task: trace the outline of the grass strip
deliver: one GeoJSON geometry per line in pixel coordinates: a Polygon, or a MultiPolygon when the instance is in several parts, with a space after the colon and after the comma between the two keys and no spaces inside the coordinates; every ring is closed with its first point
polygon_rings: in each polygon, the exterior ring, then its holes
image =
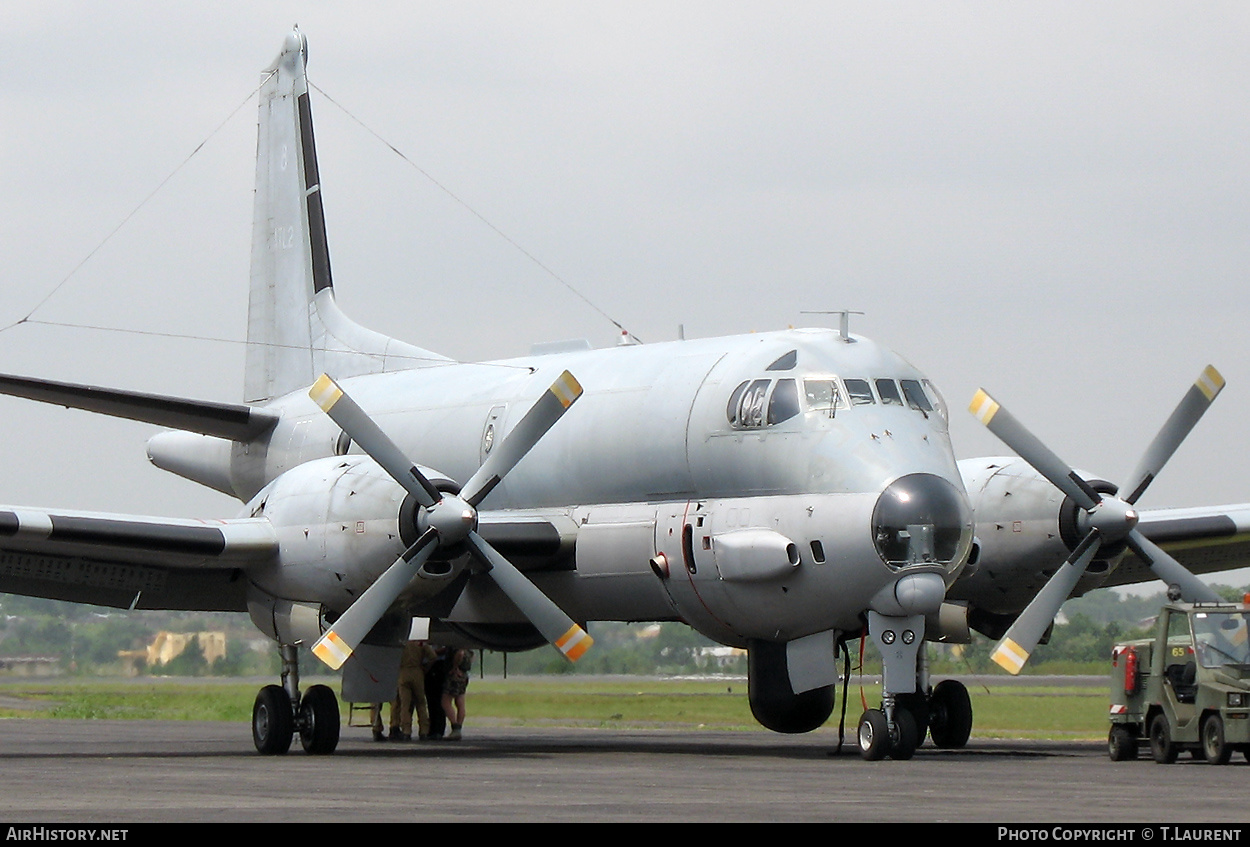
{"type": "MultiPolygon", "coordinates": [[[[745,680],[557,677],[528,677],[507,679],[474,679],[468,691],[468,723],[516,726],[558,725],[618,728],[674,727],[763,732],[750,713],[745,680]]],[[[121,719],[219,721],[249,722],[254,698],[264,681],[159,678],[143,680],[80,679],[0,682],[0,718],[121,719]]],[[[974,709],[974,738],[1103,739],[1107,730],[1108,694],[1100,687],[1053,685],[996,687],[977,684],[968,686],[974,709]]],[[[865,701],[872,707],[881,702],[877,687],[852,684],[846,711],[848,727],[857,722],[865,701]]],[[[362,725],[366,714],[341,703],[344,721],[362,725]]],[[[840,697],[825,731],[835,731],[842,703],[840,697]]],[[[306,678],[302,684],[331,683],[335,681],[306,678]]]]}

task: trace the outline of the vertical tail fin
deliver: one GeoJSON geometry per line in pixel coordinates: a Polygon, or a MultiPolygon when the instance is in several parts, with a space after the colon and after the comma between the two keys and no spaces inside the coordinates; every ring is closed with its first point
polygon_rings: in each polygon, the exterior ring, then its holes
{"type": "Polygon", "coordinates": [[[259,402],[307,387],[323,372],[342,378],[368,373],[408,369],[449,360],[358,326],[340,312],[335,303],[306,75],[307,43],[304,36],[296,30],[286,37],[281,54],[263,75],[260,96],[247,350],[245,364],[245,401],[259,402]]]}

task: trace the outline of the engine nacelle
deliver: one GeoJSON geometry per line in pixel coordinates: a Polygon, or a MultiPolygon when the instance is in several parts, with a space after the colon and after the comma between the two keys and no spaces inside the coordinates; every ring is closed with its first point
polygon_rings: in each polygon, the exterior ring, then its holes
{"type": "MultiPolygon", "coordinates": [[[[979,558],[976,569],[964,574],[948,592],[948,599],[970,601],[974,618],[989,616],[1010,622],[1030,601],[1080,541],[1082,535],[1077,524],[1077,506],[1022,459],[1015,456],[961,460],[960,468],[974,513],[979,558]]],[[[1078,594],[1098,585],[1123,546],[1092,562],[1077,589],[1078,594]]],[[[1110,484],[1079,471],[1096,491],[1114,493],[1110,484]]],[[[985,634],[990,628],[974,623],[974,627],[985,634]]]]}
{"type": "MultiPolygon", "coordinates": [[[[287,471],[263,488],[247,505],[245,515],[267,517],[278,534],[279,556],[272,567],[254,570],[254,581],[261,590],[273,596],[321,604],[332,614],[342,612],[390,566],[407,547],[405,525],[412,526],[414,505],[397,483],[371,459],[365,456],[351,455],[313,460],[287,471]]],[[[452,485],[443,474],[422,469],[436,485],[452,485]]],[[[430,578],[442,584],[455,573],[446,567],[430,578]]]]}
{"type": "Polygon", "coordinates": [[[476,649],[487,649],[498,652],[523,652],[545,646],[550,642],[530,623],[505,623],[489,624],[443,621],[436,632],[432,633],[433,641],[449,647],[468,647],[476,649]]]}

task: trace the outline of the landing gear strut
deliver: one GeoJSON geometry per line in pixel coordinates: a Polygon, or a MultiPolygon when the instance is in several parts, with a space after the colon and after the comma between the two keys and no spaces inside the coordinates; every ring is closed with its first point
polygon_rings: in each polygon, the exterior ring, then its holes
{"type": "Polygon", "coordinates": [[[883,660],[882,705],[880,709],[869,709],[861,716],[857,736],[861,756],[866,760],[873,761],[889,757],[899,760],[910,759],[922,740],[921,730],[913,712],[917,702],[917,670],[920,664],[920,650],[924,634],[924,616],[919,614],[896,616],[870,611],[868,615],[869,633],[876,643],[883,660]]]}
{"type": "Polygon", "coordinates": [[[261,689],[254,703],[252,721],[253,740],[257,751],[264,755],[281,755],[288,751],[297,730],[305,752],[315,755],[322,755],[334,752],[340,736],[340,716],[336,697],[331,689],[324,685],[313,685],[301,696],[299,690],[298,664],[296,648],[292,645],[280,645],[283,664],[282,685],[268,685],[261,689]]]}
{"type": "Polygon", "coordinates": [[[966,745],[972,728],[972,706],[966,687],[956,680],[943,680],[930,690],[926,657],[923,649],[924,619],[922,615],[888,616],[869,611],[869,632],[878,646],[883,657],[882,708],[866,710],[860,720],[857,738],[862,757],[867,760],[878,760],[888,757],[898,760],[911,758],[928,733],[938,748],[957,749],[966,745]]]}

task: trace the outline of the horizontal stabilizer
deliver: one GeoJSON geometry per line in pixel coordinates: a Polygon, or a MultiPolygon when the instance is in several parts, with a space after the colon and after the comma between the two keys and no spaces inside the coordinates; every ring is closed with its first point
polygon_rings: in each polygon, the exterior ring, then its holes
{"type": "Polygon", "coordinates": [[[175,429],[238,441],[252,441],[270,430],[278,420],[277,416],[263,410],[244,405],[207,402],[154,394],[119,390],[0,374],[0,393],[175,429]]]}

